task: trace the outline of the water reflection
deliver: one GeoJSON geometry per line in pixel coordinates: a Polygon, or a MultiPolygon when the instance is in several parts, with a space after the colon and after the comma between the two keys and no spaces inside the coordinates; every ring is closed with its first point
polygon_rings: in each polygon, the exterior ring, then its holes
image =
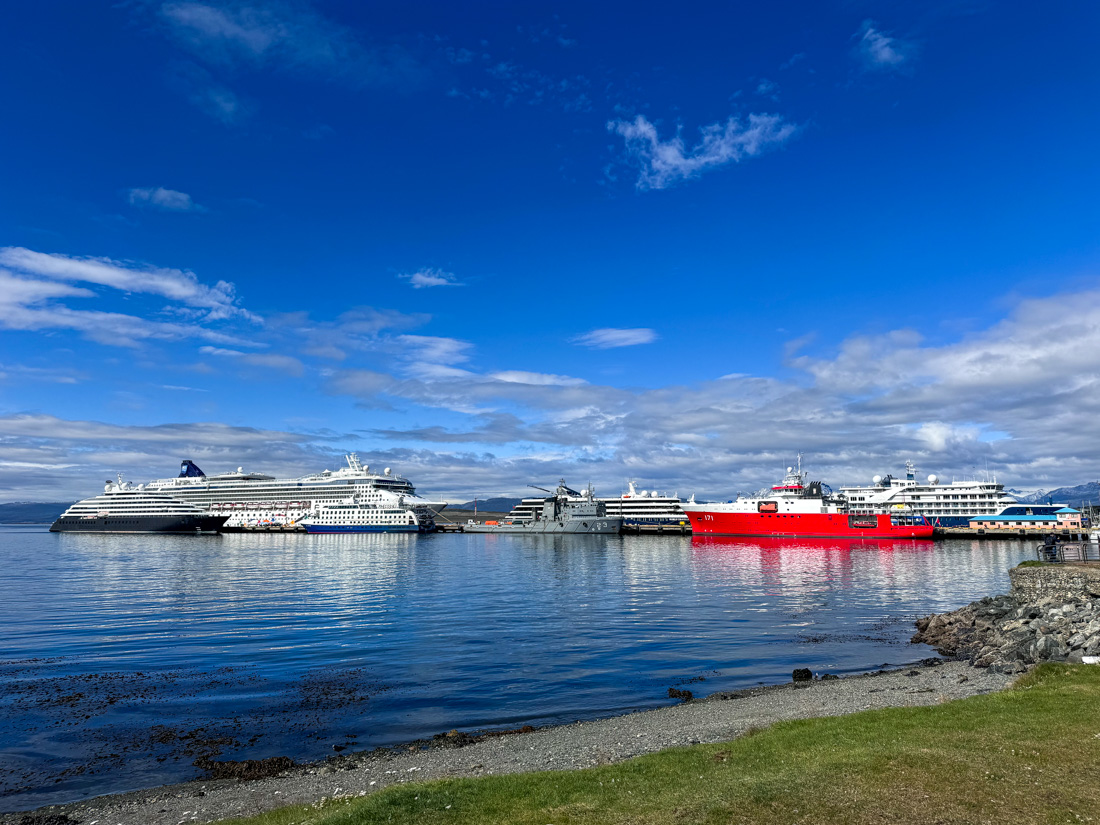
{"type": "Polygon", "coordinates": [[[1007,588],[1007,568],[1029,554],[1016,542],[847,541],[663,536],[346,535],[240,534],[207,537],[87,536],[0,530],[0,546],[8,573],[0,582],[0,624],[7,663],[0,663],[0,762],[20,766],[20,779],[0,777],[0,807],[15,808],[194,776],[191,759],[149,744],[153,725],[218,732],[237,741],[221,758],[255,758],[282,753],[301,760],[324,757],[336,743],[367,747],[397,743],[451,729],[563,722],[668,703],[667,688],[703,676],[691,689],[703,693],[786,679],[794,666],[842,672],[915,661],[928,653],[907,644],[913,618],[1007,588]],[[91,765],[84,777],[58,776],[61,770],[91,765]],[[123,761],[107,758],[127,746],[123,761]]]}

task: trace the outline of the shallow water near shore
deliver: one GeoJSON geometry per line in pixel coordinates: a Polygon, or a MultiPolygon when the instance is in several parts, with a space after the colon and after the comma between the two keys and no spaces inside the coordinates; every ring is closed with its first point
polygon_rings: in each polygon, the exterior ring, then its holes
{"type": "Polygon", "coordinates": [[[786,681],[795,666],[839,674],[907,665],[932,653],[908,642],[914,617],[956,608],[982,596],[1008,591],[1007,568],[1034,554],[1031,543],[1014,541],[860,542],[821,540],[695,539],[677,536],[318,535],[132,536],[48,534],[43,527],[3,527],[0,535],[0,812],[201,777],[195,760],[287,756],[303,762],[344,750],[396,745],[443,732],[563,723],[669,704],[670,686],[697,694],[786,681]]]}

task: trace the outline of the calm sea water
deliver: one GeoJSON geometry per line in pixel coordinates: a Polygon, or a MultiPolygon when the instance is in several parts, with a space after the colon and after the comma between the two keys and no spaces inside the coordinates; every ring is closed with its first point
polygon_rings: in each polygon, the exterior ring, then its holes
{"type": "Polygon", "coordinates": [[[298,760],[320,759],[338,748],[366,748],[404,743],[453,729],[476,730],[575,721],[668,704],[670,686],[704,693],[788,680],[793,667],[841,673],[910,664],[932,652],[908,643],[914,618],[1008,589],[1007,569],[1030,554],[1030,545],[1011,541],[878,543],[654,537],[438,535],[233,535],[202,537],[56,535],[34,526],[0,530],[0,810],[15,810],[197,777],[196,758],[242,759],[286,755],[298,760]]]}

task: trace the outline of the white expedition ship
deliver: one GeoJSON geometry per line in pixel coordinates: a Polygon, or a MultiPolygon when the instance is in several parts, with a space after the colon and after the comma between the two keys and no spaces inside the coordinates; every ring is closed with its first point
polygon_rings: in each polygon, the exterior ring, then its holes
{"type": "Polygon", "coordinates": [[[970,519],[986,515],[998,515],[1005,507],[1019,503],[1004,491],[1004,485],[997,482],[995,476],[985,480],[941,482],[936,475],[928,475],[926,483],[917,481],[913,461],[906,461],[906,478],[895,478],[890,475],[873,477],[871,486],[855,486],[841,487],[839,493],[847,500],[849,512],[853,514],[870,514],[893,513],[902,510],[910,514],[923,516],[935,527],[968,526],[970,519]]]}
{"type": "Polygon", "coordinates": [[[344,456],[348,466],[296,478],[280,478],[260,473],[246,473],[239,467],[236,471],[208,476],[191,460],[183,460],[179,477],[154,481],[145,485],[146,490],[162,492],[228,518],[223,529],[239,529],[247,527],[295,525],[321,508],[345,504],[350,499],[365,505],[388,505],[396,495],[402,497],[406,506],[426,509],[436,514],[447,506],[445,502],[432,502],[419,497],[409,479],[392,474],[389,467],[380,473],[371,472],[369,466],[362,464],[356,453],[344,456]]]}
{"type": "Polygon", "coordinates": [[[320,506],[300,522],[308,533],[416,532],[430,532],[435,530],[434,511],[425,506],[407,502],[404,496],[387,493],[378,493],[369,501],[364,502],[353,497],[340,504],[320,506]]]}

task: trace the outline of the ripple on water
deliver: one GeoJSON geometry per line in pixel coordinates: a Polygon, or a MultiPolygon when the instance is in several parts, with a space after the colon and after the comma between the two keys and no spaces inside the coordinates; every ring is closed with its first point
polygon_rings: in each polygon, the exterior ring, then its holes
{"type": "Polygon", "coordinates": [[[412,741],[455,728],[470,730],[565,722],[669,703],[668,688],[689,685],[696,695],[788,679],[793,667],[849,672],[910,663],[929,654],[908,644],[913,618],[1007,589],[1007,568],[1027,556],[1027,545],[1014,542],[911,542],[875,543],[591,536],[369,535],[84,536],[0,527],[5,576],[0,582],[0,619],[5,660],[0,667],[0,810],[14,810],[199,776],[195,762],[212,759],[322,758],[338,747],[366,748],[412,741]]]}

